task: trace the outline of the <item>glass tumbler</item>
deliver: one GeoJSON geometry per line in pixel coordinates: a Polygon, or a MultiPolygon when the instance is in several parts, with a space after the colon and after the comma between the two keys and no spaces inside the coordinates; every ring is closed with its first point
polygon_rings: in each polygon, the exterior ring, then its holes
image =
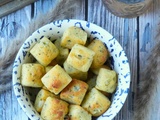
{"type": "Polygon", "coordinates": [[[128,18],[132,17],[136,17],[142,14],[148,10],[153,0],[102,0],[105,5],[110,12],[117,16],[122,17],[128,17],[128,18]]]}

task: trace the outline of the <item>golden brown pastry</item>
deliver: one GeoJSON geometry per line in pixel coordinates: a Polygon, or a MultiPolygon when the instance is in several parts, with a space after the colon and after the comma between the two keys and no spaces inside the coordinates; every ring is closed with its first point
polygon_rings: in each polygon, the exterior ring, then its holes
{"type": "Polygon", "coordinates": [[[95,75],[93,75],[93,76],[87,79],[86,83],[87,83],[89,87],[88,86],[88,90],[90,90],[95,87],[96,83],[97,76],[95,75]]]}
{"type": "Polygon", "coordinates": [[[103,65],[106,61],[109,55],[108,56],[109,53],[105,46],[103,42],[99,40],[93,40],[88,46],[88,48],[95,52],[95,53],[91,67],[92,68],[97,68],[103,65]]]}
{"type": "Polygon", "coordinates": [[[64,120],[65,115],[68,113],[68,108],[69,104],[66,102],[57,98],[52,97],[48,97],[45,102],[42,109],[41,114],[42,119],[47,120],[64,120]]]}
{"type": "Polygon", "coordinates": [[[95,52],[94,52],[86,47],[78,44],[75,44],[72,48],[67,59],[67,63],[69,64],[75,68],[83,72],[87,72],[89,69],[92,63],[94,55],[95,55],[95,52]]]}
{"type": "Polygon", "coordinates": [[[69,105],[69,111],[68,116],[69,114],[69,120],[91,120],[92,118],[91,114],[80,106],[78,105],[69,105]]]}
{"type": "Polygon", "coordinates": [[[58,94],[70,83],[72,79],[65,71],[62,67],[57,64],[58,65],[56,65],[48,72],[41,78],[43,79],[41,79],[43,83],[47,89],[57,95],[58,94]]]}
{"type": "Polygon", "coordinates": [[[61,41],[61,46],[71,49],[75,44],[78,44],[85,45],[87,38],[87,33],[81,29],[82,28],[71,26],[73,27],[70,27],[67,29],[66,30],[63,34],[61,41]]]}
{"type": "Polygon", "coordinates": [[[110,106],[111,103],[110,100],[99,91],[95,88],[94,88],[88,93],[86,94],[88,95],[86,95],[82,104],[82,107],[94,116],[99,116],[103,114],[110,106]]]}
{"type": "Polygon", "coordinates": [[[64,88],[60,94],[60,98],[70,103],[80,105],[86,93],[88,88],[88,84],[80,80],[73,79],[69,85],[65,88],[64,88]]]}
{"type": "Polygon", "coordinates": [[[36,43],[30,51],[30,52],[36,59],[39,63],[45,66],[46,66],[55,58],[56,58],[59,52],[55,45],[47,38],[45,37],[43,37],[40,41],[36,43]]]}
{"type": "Polygon", "coordinates": [[[113,70],[109,70],[105,68],[101,68],[97,77],[96,84],[96,86],[95,87],[100,90],[108,93],[113,93],[115,90],[117,86],[117,75],[115,71],[113,70]]]}
{"type": "Polygon", "coordinates": [[[44,66],[40,65],[42,64],[32,63],[25,63],[27,64],[23,64],[22,67],[21,82],[21,83],[23,86],[32,87],[41,87],[43,86],[43,82],[42,84],[41,79],[45,73],[45,69],[44,66]]]}
{"type": "Polygon", "coordinates": [[[102,65],[102,66],[95,68],[91,68],[91,70],[94,74],[98,75],[99,74],[99,70],[102,68],[105,68],[111,70],[111,68],[110,67],[106,65],[102,65]]]}
{"type": "Polygon", "coordinates": [[[55,66],[47,66],[46,65],[45,70],[46,73],[54,67],[55,66]]]}
{"type": "Polygon", "coordinates": [[[60,41],[62,40],[58,39],[54,42],[54,43],[57,48],[58,48],[59,52],[59,53],[55,60],[56,60],[59,65],[63,65],[64,62],[67,58],[69,53],[69,49],[67,48],[65,48],[60,45],[60,41]]]}
{"type": "Polygon", "coordinates": [[[56,60],[54,58],[49,64],[48,66],[54,66],[58,64],[56,60]]]}
{"type": "Polygon", "coordinates": [[[43,106],[45,101],[46,101],[47,97],[50,97],[48,96],[53,97],[59,97],[55,95],[47,90],[43,89],[41,89],[38,93],[36,97],[36,99],[34,103],[34,106],[37,112],[41,112],[43,106]]]}
{"type": "Polygon", "coordinates": [[[88,71],[87,72],[83,72],[79,70],[78,70],[69,64],[68,64],[66,60],[63,64],[63,66],[66,72],[73,78],[81,80],[86,80],[87,79],[88,71]]]}

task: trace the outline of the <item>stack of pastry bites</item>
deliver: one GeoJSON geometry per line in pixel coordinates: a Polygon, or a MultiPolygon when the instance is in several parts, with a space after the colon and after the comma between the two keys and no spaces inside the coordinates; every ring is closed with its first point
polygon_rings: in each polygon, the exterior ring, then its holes
{"type": "Polygon", "coordinates": [[[48,38],[44,37],[37,42],[30,51],[30,52],[38,62],[33,63],[26,63],[22,65],[22,74],[21,85],[28,87],[36,87],[41,89],[37,95],[34,106],[36,110],[40,113],[42,118],[45,120],[63,120],[67,115],[70,120],[80,120],[82,119],[87,120],[91,120],[92,116],[96,117],[101,115],[110,107],[111,103],[108,97],[110,95],[115,91],[117,84],[117,76],[115,71],[110,69],[110,67],[106,64],[109,54],[103,42],[97,39],[92,41],[88,44],[87,37],[87,33],[80,28],[74,26],[69,28],[64,32],[62,37],[54,42],[51,42],[48,38]]]}

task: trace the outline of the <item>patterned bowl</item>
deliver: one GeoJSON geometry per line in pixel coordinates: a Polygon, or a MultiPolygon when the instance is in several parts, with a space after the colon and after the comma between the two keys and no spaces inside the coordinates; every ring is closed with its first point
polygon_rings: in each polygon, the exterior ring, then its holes
{"type": "Polygon", "coordinates": [[[15,94],[20,105],[23,110],[31,120],[40,120],[41,118],[34,108],[33,105],[34,100],[37,93],[37,89],[30,88],[24,87],[22,86],[20,81],[21,77],[21,65],[24,63],[31,62],[33,59],[31,55],[30,56],[29,51],[37,41],[38,40],[44,36],[50,39],[51,40],[53,40],[61,36],[66,29],[71,26],[75,26],[80,27],[88,33],[88,37],[95,38],[97,38],[103,41],[106,45],[108,50],[109,50],[110,54],[109,61],[110,59],[111,67],[117,72],[118,76],[118,85],[116,90],[111,99],[112,103],[109,109],[102,115],[95,119],[100,120],[109,120],[113,119],[120,110],[122,107],[125,101],[129,91],[130,83],[130,70],[128,60],[124,51],[120,45],[114,37],[105,30],[102,28],[96,25],[86,21],[70,19],[66,19],[68,20],[59,20],[46,25],[35,31],[24,43],[20,49],[16,57],[13,67],[13,71],[12,75],[13,81],[13,86],[15,94]]]}

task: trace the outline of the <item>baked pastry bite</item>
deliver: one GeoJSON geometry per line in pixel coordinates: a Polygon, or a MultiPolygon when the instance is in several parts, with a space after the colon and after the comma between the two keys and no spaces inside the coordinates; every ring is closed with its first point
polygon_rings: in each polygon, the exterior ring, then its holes
{"type": "Polygon", "coordinates": [[[43,85],[42,89],[44,89],[48,91],[49,91],[47,87],[43,85]]]}
{"type": "Polygon", "coordinates": [[[113,94],[109,93],[99,90],[102,94],[103,94],[109,99],[111,99],[112,95],[113,94]]]}
{"type": "Polygon", "coordinates": [[[55,58],[56,58],[59,52],[55,45],[47,38],[46,37],[42,37],[44,38],[40,39],[40,41],[36,43],[30,51],[30,52],[39,63],[45,66],[46,66],[55,58]]]}
{"type": "Polygon", "coordinates": [[[54,66],[58,64],[56,60],[54,59],[46,66],[54,66]]]}
{"type": "Polygon", "coordinates": [[[58,65],[56,65],[41,78],[43,79],[41,79],[43,83],[47,89],[57,95],[58,94],[72,81],[72,79],[65,71],[62,67],[57,64],[58,65]]]}
{"type": "Polygon", "coordinates": [[[59,52],[58,56],[55,58],[55,59],[59,65],[63,65],[64,62],[67,58],[69,53],[69,49],[67,48],[65,48],[60,45],[60,41],[62,40],[58,39],[54,42],[54,43],[57,48],[58,48],[59,52]]]}
{"type": "Polygon", "coordinates": [[[45,69],[44,66],[40,65],[42,64],[34,63],[26,63],[22,65],[21,81],[21,83],[23,86],[32,87],[41,87],[43,86],[43,82],[42,84],[41,79],[45,73],[45,69]]]}
{"type": "Polygon", "coordinates": [[[73,78],[81,80],[86,80],[87,79],[88,71],[87,72],[83,72],[75,68],[69,64],[68,64],[66,60],[63,64],[63,66],[66,72],[73,78]]]}
{"type": "Polygon", "coordinates": [[[68,113],[68,108],[69,104],[66,102],[57,98],[53,97],[48,97],[45,102],[42,109],[41,114],[42,119],[47,120],[64,120],[65,115],[68,113]]]}
{"type": "Polygon", "coordinates": [[[106,61],[108,59],[109,53],[105,46],[103,42],[99,40],[93,40],[88,46],[88,48],[95,52],[95,53],[91,67],[92,68],[97,68],[103,65],[106,61]]]}
{"type": "Polygon", "coordinates": [[[47,66],[46,65],[45,70],[46,73],[54,67],[55,66],[47,66]]]}
{"type": "Polygon", "coordinates": [[[100,90],[108,93],[113,93],[115,90],[117,86],[117,75],[115,71],[113,70],[109,70],[105,68],[101,68],[97,77],[96,84],[96,86],[95,87],[100,90]]]}
{"type": "Polygon", "coordinates": [[[95,75],[93,75],[93,76],[87,79],[86,83],[87,83],[89,87],[88,88],[89,92],[92,88],[94,88],[96,84],[96,80],[97,76],[95,75]]]}
{"type": "Polygon", "coordinates": [[[99,116],[103,114],[110,106],[111,103],[109,99],[99,91],[95,88],[94,88],[89,92],[87,93],[83,101],[82,106],[82,107],[90,113],[93,115],[91,116],[99,116]]]}
{"type": "Polygon", "coordinates": [[[69,115],[69,120],[91,120],[92,118],[91,114],[89,113],[87,113],[89,112],[85,110],[85,109],[78,105],[69,105],[69,110],[68,117],[69,115]]]}
{"type": "MultiPolygon", "coordinates": [[[[96,83],[97,75],[92,75],[92,77],[89,77],[86,82],[87,83],[89,87],[88,86],[88,91],[89,91],[96,86],[96,83]]],[[[100,92],[109,98],[111,97],[111,94],[103,91],[99,90],[100,92]]]]}
{"type": "Polygon", "coordinates": [[[98,75],[99,74],[99,70],[102,68],[105,68],[111,70],[111,68],[107,65],[103,65],[101,66],[96,68],[92,68],[90,69],[94,74],[98,75]]]}
{"type": "Polygon", "coordinates": [[[87,40],[87,33],[80,28],[79,27],[71,26],[73,27],[69,27],[68,30],[67,28],[63,34],[62,38],[61,39],[61,46],[71,49],[75,44],[78,44],[85,45],[85,44],[87,40]]]}
{"type": "Polygon", "coordinates": [[[86,47],[78,44],[75,44],[72,48],[67,58],[67,63],[74,67],[75,68],[83,72],[87,72],[89,69],[92,63],[94,55],[95,55],[95,52],[94,52],[86,47]]]}
{"type": "Polygon", "coordinates": [[[46,101],[47,97],[57,97],[55,98],[59,97],[55,95],[47,90],[43,89],[41,89],[38,93],[35,100],[34,105],[35,108],[37,112],[41,112],[43,106],[45,101],[46,101]]]}
{"type": "Polygon", "coordinates": [[[80,80],[74,79],[73,79],[68,86],[64,88],[60,94],[60,97],[61,99],[66,101],[70,103],[80,105],[86,93],[88,88],[88,84],[80,80]]]}

